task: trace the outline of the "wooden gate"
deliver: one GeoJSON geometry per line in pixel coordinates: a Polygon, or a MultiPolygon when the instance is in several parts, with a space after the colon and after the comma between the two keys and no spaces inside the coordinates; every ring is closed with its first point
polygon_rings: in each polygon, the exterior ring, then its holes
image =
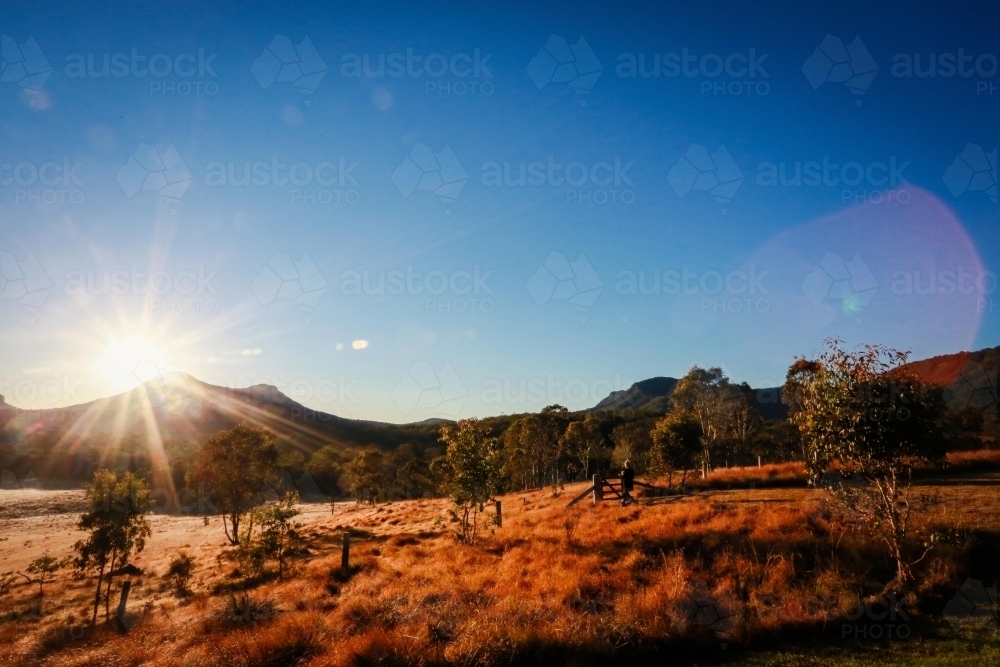
{"type": "MultiPolygon", "coordinates": [[[[622,483],[620,476],[612,476],[604,477],[599,474],[595,474],[592,479],[593,481],[592,486],[587,489],[570,502],[566,507],[571,507],[589,494],[592,494],[594,504],[601,502],[607,497],[623,500],[622,483]]],[[[658,489],[658,487],[637,481],[633,481],[634,486],[651,489],[658,489]]]]}

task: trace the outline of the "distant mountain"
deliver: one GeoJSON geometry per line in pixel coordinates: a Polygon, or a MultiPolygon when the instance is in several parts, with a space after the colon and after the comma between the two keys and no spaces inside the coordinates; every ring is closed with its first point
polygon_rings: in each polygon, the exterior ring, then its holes
{"type": "MultiPolygon", "coordinates": [[[[997,415],[997,372],[1000,350],[999,346],[972,352],[962,352],[911,362],[904,367],[924,382],[944,387],[947,403],[956,411],[966,407],[982,409],[997,415]]],[[[670,397],[679,380],[671,377],[654,377],[636,383],[626,390],[613,391],[596,405],[583,412],[606,411],[630,411],[654,415],[663,414],[668,410],[670,397]]],[[[755,407],[766,420],[787,419],[787,409],[781,402],[781,387],[754,389],[755,407]]]]}
{"type": "MultiPolygon", "coordinates": [[[[631,411],[654,415],[665,414],[669,407],[669,400],[679,380],[671,377],[654,377],[634,384],[627,390],[614,391],[588,411],[631,411]]],[[[787,418],[787,410],[780,400],[781,388],[763,388],[754,390],[755,406],[762,416],[769,420],[787,418]]]]}
{"type": "Polygon", "coordinates": [[[996,416],[998,406],[998,361],[1000,361],[1000,346],[972,352],[962,352],[934,357],[924,360],[908,363],[905,368],[924,382],[935,384],[944,388],[945,399],[951,408],[956,411],[968,408],[981,409],[996,416]]]}
{"type": "Polygon", "coordinates": [[[634,383],[629,389],[614,391],[592,408],[593,411],[615,410],[614,411],[630,410],[661,414],[666,412],[669,402],[669,397],[674,390],[679,380],[672,377],[655,377],[634,383]]]}
{"type": "Polygon", "coordinates": [[[408,442],[420,447],[437,446],[438,428],[436,421],[401,425],[351,419],[313,410],[287,397],[271,384],[236,389],[213,386],[181,373],[172,373],[122,394],[70,407],[42,410],[25,410],[10,406],[0,400],[0,463],[5,467],[26,470],[44,462],[46,469],[36,471],[50,477],[77,478],[93,467],[94,457],[123,443],[161,441],[164,453],[174,448],[202,442],[217,432],[244,423],[273,430],[281,443],[307,454],[327,445],[343,448],[357,448],[372,444],[389,449],[408,442]]]}

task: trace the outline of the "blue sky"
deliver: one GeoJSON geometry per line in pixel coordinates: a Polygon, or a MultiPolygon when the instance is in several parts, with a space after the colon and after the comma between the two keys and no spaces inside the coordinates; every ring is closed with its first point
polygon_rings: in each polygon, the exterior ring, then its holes
{"type": "Polygon", "coordinates": [[[218,3],[120,4],[102,12],[38,1],[6,8],[3,25],[5,74],[0,93],[0,245],[6,261],[0,312],[0,390],[14,406],[41,408],[87,401],[173,369],[228,387],[267,382],[318,411],[393,422],[535,410],[555,401],[578,409],[648,376],[682,374],[691,364],[722,365],[732,377],[758,386],[779,384],[792,357],[815,350],[827,335],[910,348],[915,358],[999,344],[1000,298],[995,292],[1000,228],[995,189],[1000,87],[996,5],[921,3],[909,7],[775,5],[771,11],[709,3],[510,5],[494,9],[467,5],[218,3]],[[351,64],[367,59],[370,74],[386,59],[384,76],[357,75],[351,64]],[[625,76],[640,57],[647,74],[660,62],[660,76],[625,76]],[[926,74],[933,56],[935,76],[906,76],[908,62],[926,74]]]}

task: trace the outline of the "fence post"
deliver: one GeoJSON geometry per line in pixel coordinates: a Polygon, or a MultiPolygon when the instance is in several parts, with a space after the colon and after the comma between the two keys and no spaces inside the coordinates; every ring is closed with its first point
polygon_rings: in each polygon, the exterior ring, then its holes
{"type": "Polygon", "coordinates": [[[603,500],[603,481],[600,474],[593,474],[593,501],[595,505],[603,500]]]}
{"type": "Polygon", "coordinates": [[[343,535],[342,552],[342,560],[341,567],[342,571],[345,575],[349,573],[349,563],[350,537],[349,530],[345,530],[343,535]]]}
{"type": "Polygon", "coordinates": [[[502,509],[500,500],[496,500],[495,503],[496,518],[496,522],[498,527],[502,527],[502,509]]]}
{"type": "Polygon", "coordinates": [[[125,623],[125,617],[127,601],[129,596],[131,585],[131,580],[126,580],[122,587],[120,600],[116,616],[122,630],[127,630],[125,623]]]}

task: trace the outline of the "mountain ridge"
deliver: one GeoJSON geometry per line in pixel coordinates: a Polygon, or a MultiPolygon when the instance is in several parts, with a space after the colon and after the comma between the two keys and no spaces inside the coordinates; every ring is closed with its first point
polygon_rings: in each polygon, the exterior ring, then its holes
{"type": "MultiPolygon", "coordinates": [[[[346,418],[307,407],[282,393],[278,387],[264,383],[242,388],[229,388],[208,384],[186,373],[170,373],[127,391],[74,406],[37,410],[17,408],[0,396],[0,459],[5,467],[19,465],[25,470],[38,460],[60,470],[44,470],[50,476],[79,477],[81,470],[90,469],[101,460],[103,451],[120,447],[128,441],[155,442],[161,451],[197,445],[215,433],[242,423],[271,429],[286,448],[309,454],[327,446],[350,451],[373,445],[388,450],[408,443],[420,450],[439,446],[439,427],[450,420],[437,418],[401,424],[346,418]]],[[[943,386],[950,406],[995,411],[997,396],[996,366],[1000,347],[927,358],[907,364],[906,368],[922,380],[943,386]]],[[[652,417],[665,413],[679,379],[667,376],[655,376],[632,384],[628,389],[614,391],[591,408],[575,411],[579,415],[595,412],[619,412],[621,416],[644,414],[652,417]]],[[[755,407],[767,421],[786,418],[788,409],[781,403],[781,387],[753,389],[755,407]]],[[[496,415],[488,418],[499,428],[519,415],[496,415]]]]}

